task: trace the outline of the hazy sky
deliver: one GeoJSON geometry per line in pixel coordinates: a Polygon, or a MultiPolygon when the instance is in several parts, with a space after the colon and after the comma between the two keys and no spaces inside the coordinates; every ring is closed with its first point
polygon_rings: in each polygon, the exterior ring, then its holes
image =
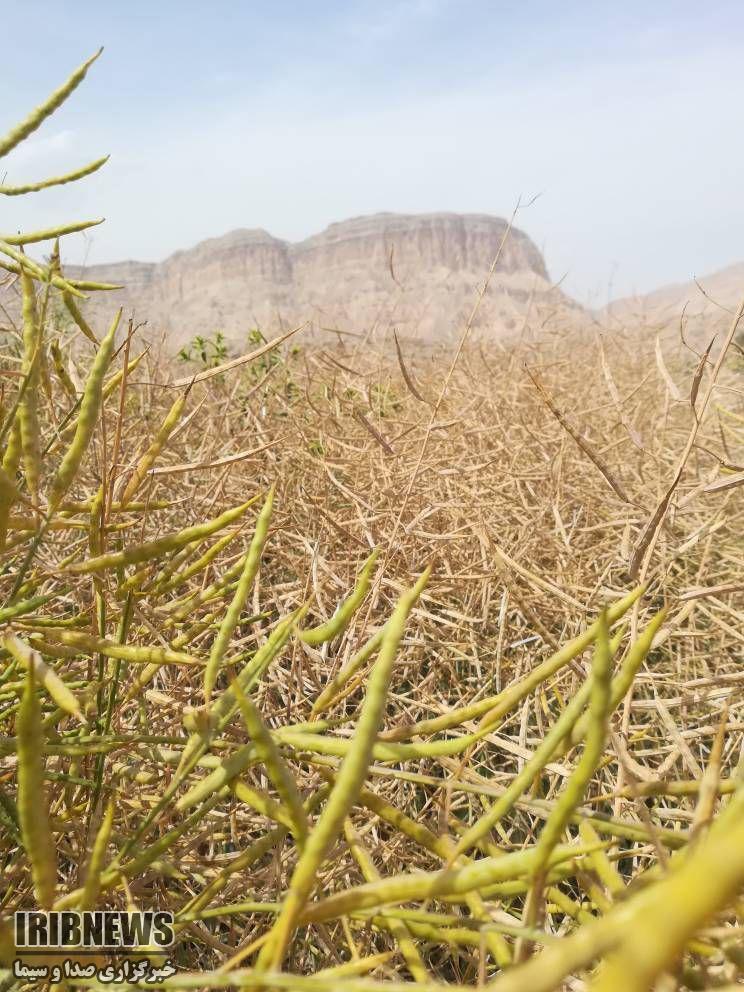
{"type": "Polygon", "coordinates": [[[469,211],[508,216],[518,196],[542,195],[517,221],[543,249],[553,278],[568,273],[565,288],[591,303],[703,274],[744,258],[744,5],[741,0],[586,2],[547,0],[322,0],[231,1],[129,0],[125,3],[24,1],[5,5],[2,20],[3,78],[0,131],[13,124],[101,43],[105,53],[70,102],[21,149],[1,163],[10,183],[67,170],[108,151],[113,158],[101,174],[70,187],[0,204],[3,231],[104,214],[108,221],[83,245],[90,261],[152,260],[237,227],[264,227],[276,236],[298,240],[344,218],[377,211],[469,211]]]}

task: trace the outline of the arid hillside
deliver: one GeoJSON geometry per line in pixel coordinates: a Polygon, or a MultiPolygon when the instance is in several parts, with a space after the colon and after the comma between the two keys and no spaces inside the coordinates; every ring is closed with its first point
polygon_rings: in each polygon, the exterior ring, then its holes
{"type": "Polygon", "coordinates": [[[744,295],[744,262],[740,262],[690,281],[665,285],[645,295],[623,298],[612,302],[602,315],[610,324],[649,325],[656,329],[677,334],[681,320],[685,331],[696,343],[708,343],[711,333],[724,329],[744,295]]]}
{"type": "MultiPolygon", "coordinates": [[[[256,325],[265,331],[309,320],[315,329],[327,327],[351,331],[367,328],[378,321],[390,322],[420,339],[449,337],[473,302],[475,289],[483,280],[499,250],[507,225],[504,220],[486,215],[444,213],[413,215],[383,213],[333,224],[324,231],[296,244],[281,240],[262,230],[239,229],[175,254],[158,264],[130,261],[67,271],[70,275],[125,284],[125,289],[115,294],[117,301],[147,318],[150,333],[167,333],[168,343],[177,347],[197,334],[209,335],[220,329],[233,344],[243,344],[247,332],[256,325]]],[[[519,329],[530,306],[553,309],[569,301],[559,290],[552,288],[542,254],[526,234],[513,228],[505,244],[477,324],[489,335],[519,329]]],[[[89,303],[89,312],[94,319],[102,307],[110,313],[112,295],[89,303]]]]}

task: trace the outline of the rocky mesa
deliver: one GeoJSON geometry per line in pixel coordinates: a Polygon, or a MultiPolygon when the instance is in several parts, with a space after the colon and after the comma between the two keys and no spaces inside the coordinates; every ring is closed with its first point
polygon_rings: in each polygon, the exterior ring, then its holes
{"type": "MultiPolygon", "coordinates": [[[[174,254],[160,263],[127,262],[65,269],[72,276],[124,284],[123,291],[95,295],[87,305],[92,320],[105,320],[115,302],[148,322],[150,335],[164,334],[168,347],[177,348],[197,334],[210,335],[220,329],[231,343],[242,344],[249,329],[258,327],[267,334],[308,320],[311,330],[336,329],[354,332],[393,325],[417,339],[441,339],[458,332],[498,252],[507,229],[507,221],[490,215],[441,213],[417,215],[382,213],[332,224],[321,233],[295,243],[276,238],[264,230],[239,229],[174,254]]],[[[480,309],[475,333],[500,335],[521,326],[528,308],[570,303],[552,286],[540,251],[524,232],[513,228],[503,247],[486,299],[480,309]]]]}

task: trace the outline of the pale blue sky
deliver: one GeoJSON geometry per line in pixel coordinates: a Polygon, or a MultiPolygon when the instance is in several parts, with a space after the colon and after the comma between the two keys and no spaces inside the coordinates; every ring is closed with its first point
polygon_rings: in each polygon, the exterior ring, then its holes
{"type": "Polygon", "coordinates": [[[103,214],[108,222],[75,247],[92,261],[153,260],[236,227],[264,227],[276,236],[299,240],[342,218],[383,210],[414,212],[445,210],[509,214],[518,196],[543,195],[518,221],[544,251],[553,278],[568,273],[566,288],[591,303],[702,274],[744,258],[744,200],[741,170],[744,148],[744,4],[727,0],[592,2],[533,0],[378,0],[374,2],[130,0],[125,3],[24,1],[3,10],[3,90],[0,102],[0,131],[13,124],[101,43],[107,49],[71,102],[21,149],[1,163],[10,182],[35,179],[110,151],[113,158],[103,172],[82,184],[2,204],[2,231],[103,214]]]}

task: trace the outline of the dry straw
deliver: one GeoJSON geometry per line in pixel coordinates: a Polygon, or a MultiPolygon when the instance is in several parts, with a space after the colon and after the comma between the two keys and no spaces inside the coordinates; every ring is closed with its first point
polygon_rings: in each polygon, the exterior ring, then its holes
{"type": "MultiPolygon", "coordinates": [[[[741,973],[743,844],[741,620],[744,433],[736,316],[717,351],[709,327],[665,330],[626,323],[597,338],[595,319],[534,297],[513,341],[478,340],[510,227],[455,348],[413,342],[397,309],[360,335],[333,329],[336,345],[284,347],[296,328],[210,370],[178,369],[132,326],[123,339],[114,302],[101,323],[83,297],[108,285],[69,278],[62,265],[66,236],[91,224],[77,221],[0,239],[10,330],[2,357],[0,512],[0,850],[6,883],[0,896],[0,969],[12,961],[4,937],[12,911],[38,907],[170,909],[177,914],[179,971],[163,988],[267,988],[342,992],[491,987],[493,992],[733,988],[741,973]],[[46,262],[32,260],[22,246],[60,237],[46,262]],[[187,416],[183,392],[193,381],[198,398],[187,416]]],[[[20,144],[72,93],[96,57],[0,142],[0,156],[20,144]]],[[[37,194],[94,174],[106,161],[102,158],[57,177],[0,187],[3,195],[37,194]]],[[[396,275],[389,252],[394,307],[416,303],[396,275]]]]}

